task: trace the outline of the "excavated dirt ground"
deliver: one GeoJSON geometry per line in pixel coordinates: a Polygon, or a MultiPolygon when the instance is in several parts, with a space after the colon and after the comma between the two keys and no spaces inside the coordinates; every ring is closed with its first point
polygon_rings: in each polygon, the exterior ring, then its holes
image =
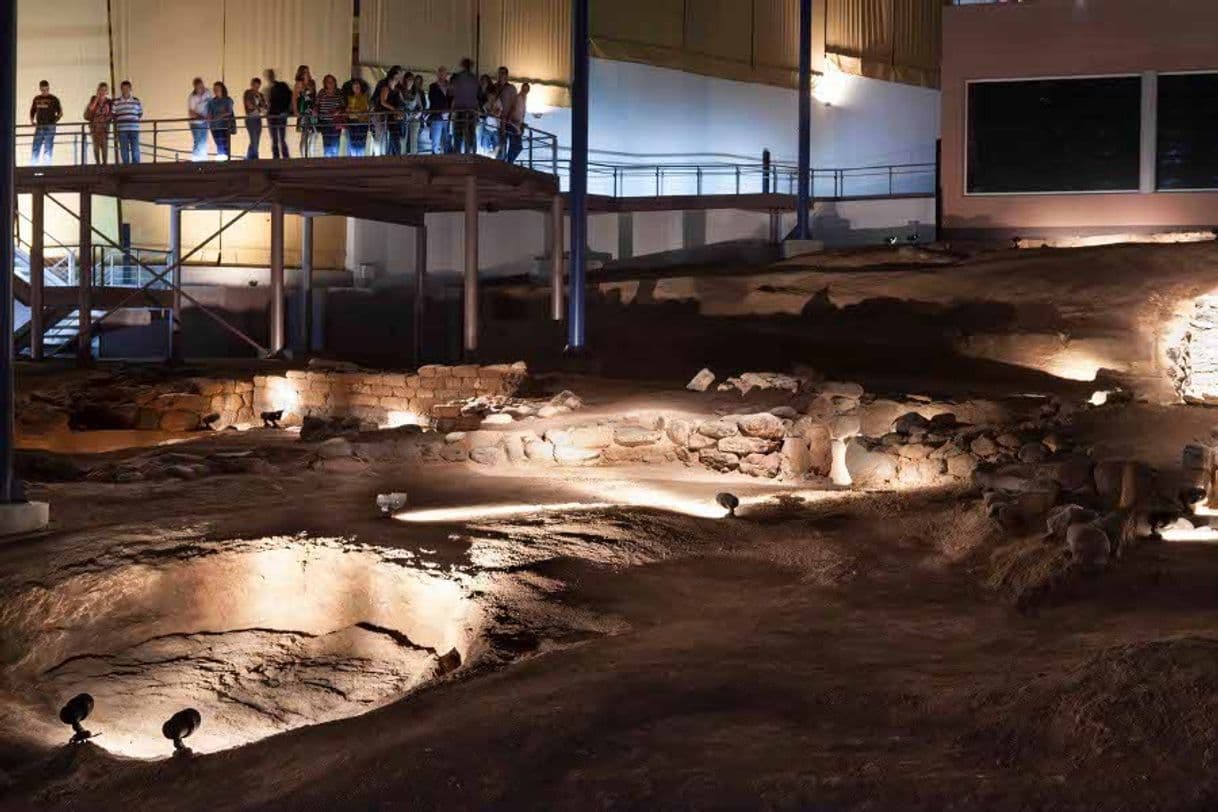
{"type": "MultiPolygon", "coordinates": [[[[1024,553],[1042,542],[997,530],[970,489],[784,494],[778,486],[730,483],[747,502],[736,520],[703,518],[668,508],[711,503],[725,482],[668,469],[486,471],[377,462],[352,472],[310,470],[300,441],[282,432],[181,437],[173,452],[257,452],[271,471],[121,484],[71,480],[31,488],[53,504],[53,527],[45,534],[0,546],[0,809],[142,810],[459,809],[1210,810],[1218,807],[1218,590],[1218,547],[1200,543],[1156,542],[1134,548],[1102,574],[1080,578],[1033,604],[1020,603],[1011,588],[1024,553]],[[653,504],[411,523],[377,517],[375,494],[407,490],[411,510],[584,502],[625,489],[654,496],[653,504]],[[95,694],[94,743],[72,747],[54,712],[78,689],[95,694]],[[171,758],[159,723],[189,703],[204,715],[191,757],[171,758]]],[[[1218,413],[1206,408],[1132,403],[1078,412],[1069,439],[1099,457],[1135,458],[1175,474],[1184,444],[1210,440],[1218,413]]],[[[914,379],[929,370],[957,391],[1087,396],[1086,386],[1015,368],[967,367],[935,348],[925,369],[920,355],[870,359],[914,379]]],[[[663,398],[665,389],[608,369],[620,379],[564,381],[598,407],[627,409],[663,398]]],[[[125,447],[130,438],[93,436],[86,454],[67,437],[43,444],[70,451],[85,466],[161,451],[125,447]]],[[[1111,262],[1143,281],[1142,249],[1099,249],[1079,256],[1111,262]]],[[[1161,265],[1196,253],[1194,268],[1211,268],[1212,246],[1154,254],[1161,265]]],[[[678,367],[714,362],[714,354],[691,333],[678,367]]],[[[1042,269],[1042,288],[1056,276],[1049,253],[1022,261],[1042,269]]],[[[788,354],[802,353],[775,326],[772,340],[788,354]]],[[[1070,296],[1091,303],[1091,289],[1076,285],[1070,296]]]]}

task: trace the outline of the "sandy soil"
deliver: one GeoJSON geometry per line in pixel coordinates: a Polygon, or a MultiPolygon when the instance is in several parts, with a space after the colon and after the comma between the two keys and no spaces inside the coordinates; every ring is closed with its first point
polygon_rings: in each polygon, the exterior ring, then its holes
{"type": "MultiPolygon", "coordinates": [[[[13,574],[59,560],[175,541],[308,535],[356,537],[362,544],[409,551],[436,566],[488,571],[486,550],[502,553],[501,577],[539,579],[556,586],[540,604],[501,604],[533,634],[490,642],[497,654],[366,715],[298,729],[236,749],[152,762],[117,758],[98,745],[64,748],[9,729],[0,734],[5,809],[290,809],[447,808],[1206,809],[1218,802],[1211,761],[1218,739],[1212,689],[1218,645],[1218,603],[1212,594],[1218,555],[1202,545],[1161,544],[1141,549],[1110,574],[1082,584],[1031,614],[1016,612],[1008,596],[985,586],[999,537],[968,493],[838,495],[809,502],[770,500],[750,506],[737,521],[700,519],[655,509],[629,508],[441,524],[406,524],[378,519],[370,507],[378,490],[407,489],[416,507],[589,498],[574,481],[374,467],[363,474],[323,474],[285,465],[276,480],[234,475],[186,483],[41,486],[56,511],[53,531],[0,550],[0,570],[13,574]]],[[[1079,426],[1080,439],[1126,451],[1158,450],[1166,466],[1180,441],[1206,431],[1212,411],[1131,407],[1079,426]]],[[[289,438],[254,432],[244,442],[274,445],[286,461],[298,445],[289,438]]],[[[718,485],[714,481],[682,483],[682,496],[710,500],[718,485]]]]}

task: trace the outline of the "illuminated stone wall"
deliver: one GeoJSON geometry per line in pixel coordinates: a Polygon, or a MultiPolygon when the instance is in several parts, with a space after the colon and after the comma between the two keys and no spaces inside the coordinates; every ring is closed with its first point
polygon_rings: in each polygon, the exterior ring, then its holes
{"type": "Polygon", "coordinates": [[[253,380],[254,417],[262,412],[284,410],[283,421],[289,425],[297,424],[306,416],[327,418],[352,417],[379,427],[429,423],[432,417],[444,418],[444,405],[481,396],[513,396],[528,373],[524,363],[513,364],[490,365],[424,366],[414,373],[397,373],[329,370],[289,371],[284,375],[255,376],[253,380]]]}

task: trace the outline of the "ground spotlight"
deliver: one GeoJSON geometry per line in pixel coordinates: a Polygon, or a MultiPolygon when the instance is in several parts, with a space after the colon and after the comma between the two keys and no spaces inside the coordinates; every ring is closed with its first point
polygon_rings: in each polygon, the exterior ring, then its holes
{"type": "Polygon", "coordinates": [[[727,510],[730,517],[735,517],[737,509],[740,503],[739,498],[733,494],[726,492],[721,492],[716,497],[716,502],[722,507],[727,510]]]}
{"type": "Polygon", "coordinates": [[[376,498],[376,503],[383,516],[388,516],[403,509],[407,503],[407,494],[403,492],[393,492],[389,493],[378,494],[376,498]]]}
{"type": "Polygon", "coordinates": [[[214,424],[220,420],[220,414],[213,412],[201,418],[200,423],[201,427],[205,430],[214,430],[214,424]]]}
{"type": "Polygon", "coordinates": [[[201,714],[196,709],[188,708],[176,713],[161,726],[164,737],[173,741],[175,752],[188,754],[190,750],[183,744],[183,740],[187,738],[201,726],[201,714]]]}
{"type": "Polygon", "coordinates": [[[62,722],[71,726],[74,732],[70,742],[74,744],[83,742],[91,738],[94,734],[83,728],[81,724],[90,714],[94,706],[94,698],[87,693],[81,693],[69,700],[59,712],[59,717],[62,722]]]}
{"type": "Polygon", "coordinates": [[[278,410],[261,412],[260,417],[263,422],[263,428],[269,428],[276,429],[280,428],[279,423],[283,418],[283,409],[278,410]]]}

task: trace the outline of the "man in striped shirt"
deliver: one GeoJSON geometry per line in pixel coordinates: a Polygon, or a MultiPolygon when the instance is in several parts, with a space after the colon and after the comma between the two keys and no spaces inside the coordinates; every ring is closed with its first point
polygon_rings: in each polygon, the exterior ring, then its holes
{"type": "Polygon", "coordinates": [[[112,116],[115,126],[119,150],[120,162],[127,164],[140,163],[140,122],[143,114],[142,105],[139,99],[132,95],[132,83],[124,79],[120,86],[121,94],[112,103],[112,116]]]}

